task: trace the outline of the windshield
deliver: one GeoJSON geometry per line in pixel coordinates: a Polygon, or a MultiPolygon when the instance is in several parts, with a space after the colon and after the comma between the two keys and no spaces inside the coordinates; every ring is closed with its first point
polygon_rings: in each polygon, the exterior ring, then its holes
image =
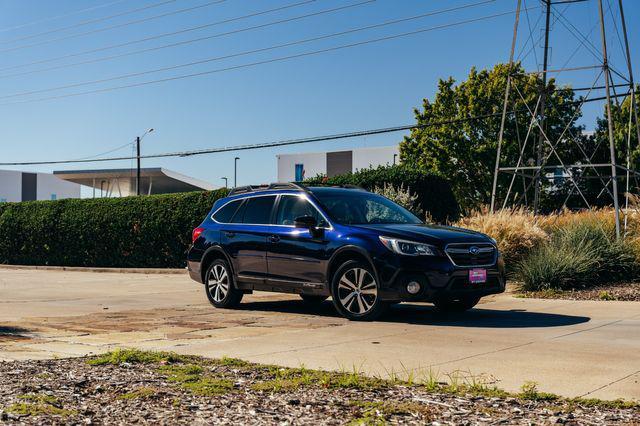
{"type": "Polygon", "coordinates": [[[409,211],[388,199],[379,195],[367,192],[354,190],[352,191],[332,191],[328,192],[320,191],[314,194],[323,205],[326,210],[333,219],[342,224],[364,225],[369,224],[415,224],[422,223],[418,218],[409,211]]]}

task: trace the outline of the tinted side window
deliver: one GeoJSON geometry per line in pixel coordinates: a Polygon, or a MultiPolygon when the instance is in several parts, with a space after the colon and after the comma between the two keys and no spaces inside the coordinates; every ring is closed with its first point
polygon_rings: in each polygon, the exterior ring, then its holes
{"type": "Polygon", "coordinates": [[[246,206],[242,222],[249,224],[269,224],[271,213],[276,197],[274,196],[265,196],[259,197],[249,198],[245,204],[246,206]]]}
{"type": "Polygon", "coordinates": [[[294,225],[295,219],[304,216],[310,216],[315,218],[319,226],[326,227],[328,225],[315,207],[307,200],[298,196],[282,196],[280,200],[276,217],[276,224],[283,225],[294,225]]]}
{"type": "Polygon", "coordinates": [[[229,223],[231,220],[234,214],[237,210],[242,200],[236,200],[227,204],[220,209],[215,213],[213,217],[217,222],[224,223],[229,223]]]}

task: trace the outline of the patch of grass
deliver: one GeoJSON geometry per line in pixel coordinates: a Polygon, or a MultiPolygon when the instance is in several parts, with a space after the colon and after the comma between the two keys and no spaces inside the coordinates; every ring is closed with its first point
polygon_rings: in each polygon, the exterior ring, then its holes
{"type": "Polygon", "coordinates": [[[310,386],[318,386],[331,389],[378,389],[391,386],[391,382],[382,379],[365,376],[356,371],[350,372],[338,372],[338,373],[314,370],[310,370],[305,368],[280,368],[276,367],[269,370],[274,376],[272,379],[256,383],[252,385],[252,390],[276,392],[288,391],[310,386]]]}
{"type": "Polygon", "coordinates": [[[607,291],[603,290],[598,293],[598,298],[599,300],[608,301],[615,300],[615,297],[610,293],[607,291]]]}
{"type": "Polygon", "coordinates": [[[204,375],[204,370],[201,366],[194,364],[188,364],[186,365],[165,365],[160,367],[158,371],[167,375],[167,379],[178,384],[182,388],[194,394],[204,396],[212,396],[219,395],[231,392],[234,388],[233,381],[226,379],[215,378],[204,375]]]}
{"type": "Polygon", "coordinates": [[[416,402],[386,401],[362,401],[357,400],[348,402],[350,405],[355,406],[361,409],[361,416],[349,422],[352,425],[383,425],[394,416],[421,416],[423,421],[428,421],[433,419],[433,412],[428,406],[416,402]]]}
{"type": "Polygon", "coordinates": [[[214,361],[215,364],[224,366],[233,367],[242,367],[240,368],[251,366],[252,364],[246,361],[237,358],[233,358],[225,356],[223,358],[215,360],[214,361]]]}
{"type": "Polygon", "coordinates": [[[86,361],[90,365],[120,365],[124,363],[135,364],[172,363],[187,362],[193,358],[193,357],[179,355],[172,352],[166,352],[144,351],[136,349],[117,349],[86,361]]]}
{"type": "Polygon", "coordinates": [[[594,407],[616,409],[640,409],[640,402],[621,400],[623,399],[609,400],[610,401],[605,400],[590,398],[575,398],[569,400],[569,403],[579,405],[585,407],[594,407]]]}
{"type": "Polygon", "coordinates": [[[145,399],[150,398],[158,394],[158,390],[150,387],[140,387],[134,391],[122,394],[117,399],[128,400],[141,399],[145,399]]]}
{"type": "Polygon", "coordinates": [[[18,397],[26,402],[15,403],[9,406],[6,410],[9,413],[21,416],[29,416],[52,415],[67,417],[77,414],[77,411],[73,410],[65,409],[56,397],[50,395],[38,394],[25,394],[18,397]]]}

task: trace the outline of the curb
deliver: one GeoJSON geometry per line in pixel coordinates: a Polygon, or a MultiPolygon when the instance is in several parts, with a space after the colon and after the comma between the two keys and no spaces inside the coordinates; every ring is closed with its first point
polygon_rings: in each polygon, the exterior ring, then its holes
{"type": "Polygon", "coordinates": [[[182,275],[187,273],[186,268],[177,269],[179,268],[123,268],[101,267],[78,267],[56,266],[19,265],[0,265],[0,270],[33,270],[56,271],[84,272],[105,273],[125,273],[148,274],[169,274],[182,275]]]}

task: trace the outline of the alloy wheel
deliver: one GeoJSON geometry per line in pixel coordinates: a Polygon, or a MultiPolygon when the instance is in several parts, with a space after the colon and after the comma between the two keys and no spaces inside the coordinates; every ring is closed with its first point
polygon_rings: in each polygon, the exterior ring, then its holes
{"type": "Polygon", "coordinates": [[[357,267],[347,270],[341,277],[338,283],[338,295],[341,305],[352,314],[363,315],[370,311],[374,306],[377,299],[377,284],[373,276],[366,269],[357,267]]]}
{"type": "Polygon", "coordinates": [[[210,295],[215,302],[223,302],[229,291],[229,277],[226,269],[223,265],[217,264],[210,269],[207,285],[208,291],[210,295]]]}

